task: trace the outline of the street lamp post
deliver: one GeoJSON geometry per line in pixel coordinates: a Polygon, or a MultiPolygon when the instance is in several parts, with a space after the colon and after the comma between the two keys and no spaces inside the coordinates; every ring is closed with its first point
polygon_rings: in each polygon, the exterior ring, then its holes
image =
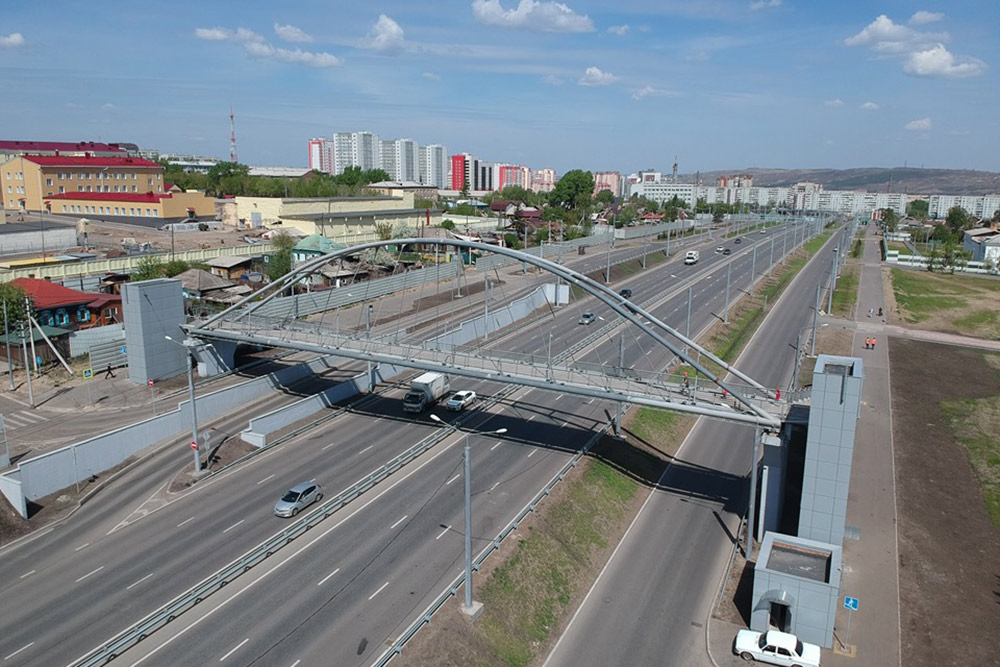
{"type": "Polygon", "coordinates": [[[200,448],[196,407],[194,381],[194,367],[196,360],[193,350],[193,343],[188,343],[186,338],[185,343],[178,342],[168,335],[164,335],[164,339],[169,341],[184,348],[189,357],[188,370],[188,378],[189,402],[191,407],[192,427],[192,438],[191,447],[193,451],[195,477],[199,476],[201,469],[200,448]]]}
{"type": "MultiPolygon", "coordinates": [[[[473,618],[481,607],[481,603],[474,607],[472,596],[472,581],[471,510],[471,454],[469,434],[466,431],[464,449],[464,502],[465,508],[464,519],[465,541],[465,599],[462,611],[473,618]]],[[[482,433],[484,435],[500,435],[507,432],[506,427],[482,433]]],[[[438,423],[445,423],[437,415],[431,414],[431,419],[438,423]]]]}

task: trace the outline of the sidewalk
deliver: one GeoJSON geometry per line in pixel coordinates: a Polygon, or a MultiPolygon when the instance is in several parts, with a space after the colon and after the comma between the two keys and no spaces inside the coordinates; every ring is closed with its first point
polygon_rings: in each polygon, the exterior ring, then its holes
{"type": "MultiPolygon", "coordinates": [[[[842,587],[838,607],[833,650],[823,650],[822,665],[897,667],[901,662],[894,464],[891,415],[889,397],[888,328],[880,322],[867,319],[868,308],[884,307],[880,255],[874,229],[868,229],[856,311],[862,319],[851,323],[829,318],[828,322],[853,329],[853,348],[851,354],[864,360],[864,378],[861,413],[857,426],[847,516],[848,535],[854,532],[858,538],[844,537],[842,587]],[[844,595],[860,598],[860,608],[853,616],[848,634],[848,613],[843,607],[844,595]],[[874,334],[880,339],[875,350],[865,350],[865,337],[874,334]]],[[[712,616],[707,639],[709,656],[716,667],[729,667],[744,663],[732,653],[733,637],[744,627],[712,616]]],[[[741,586],[753,584],[750,580],[741,582],[741,586]]]]}

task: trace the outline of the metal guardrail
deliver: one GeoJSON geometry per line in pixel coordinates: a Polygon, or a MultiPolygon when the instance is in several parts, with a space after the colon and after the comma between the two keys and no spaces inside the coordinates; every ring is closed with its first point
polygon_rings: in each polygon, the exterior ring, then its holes
{"type": "MultiPolygon", "coordinates": [[[[506,538],[519,528],[524,519],[535,510],[538,506],[579,462],[589,450],[606,432],[610,425],[604,424],[587,442],[514,517],[475,558],[472,563],[472,569],[478,572],[486,558],[498,549],[506,538]]],[[[425,624],[429,623],[434,614],[465,584],[465,572],[463,571],[445,589],[395,641],[372,665],[372,667],[383,667],[402,652],[404,646],[425,624]]]]}
{"type": "MultiPolygon", "coordinates": [[[[433,433],[361,480],[292,524],[234,560],[188,590],[72,663],[69,667],[87,667],[106,664],[252,568],[400,469],[454,432],[473,415],[465,417],[433,433]]],[[[610,424],[605,424],[533,498],[475,559],[473,565],[477,572],[482,563],[524,520],[579,461],[608,429],[610,424]]],[[[413,623],[375,664],[383,665],[401,652],[402,647],[464,583],[464,571],[433,604],[413,623]]],[[[606,335],[621,323],[609,322],[601,328],[560,353],[554,360],[561,361],[606,335]]],[[[485,408],[495,404],[518,389],[515,385],[505,388],[485,401],[485,408]]],[[[661,295],[645,301],[643,306],[668,297],[661,295]]]]}

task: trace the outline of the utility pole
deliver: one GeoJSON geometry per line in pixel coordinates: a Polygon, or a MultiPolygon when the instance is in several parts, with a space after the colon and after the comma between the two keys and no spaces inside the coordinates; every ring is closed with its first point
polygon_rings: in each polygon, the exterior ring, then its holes
{"type": "MultiPolygon", "coordinates": [[[[687,292],[688,299],[687,300],[687,312],[686,323],[685,338],[690,341],[691,313],[692,305],[693,287],[689,286],[687,292]]],[[[687,343],[686,342],[684,348],[685,354],[687,351],[687,343]]]]}
{"type": "Polygon", "coordinates": [[[755,277],[756,275],[755,265],[756,263],[756,243],[753,247],[752,260],[752,264],[750,276],[749,291],[749,295],[753,297],[755,277]]]}
{"type": "Polygon", "coordinates": [[[817,332],[817,326],[818,314],[821,303],[820,301],[821,297],[821,285],[817,283],[816,294],[816,299],[814,308],[814,312],[810,350],[810,356],[815,356],[815,351],[817,332]]]}
{"type": "Polygon", "coordinates": [[[754,428],[754,438],[751,470],[750,491],[746,529],[746,538],[745,557],[748,561],[752,558],[753,535],[753,530],[755,509],[757,478],[757,470],[759,458],[760,434],[760,426],[754,428]]]}
{"type": "Polygon", "coordinates": [[[728,313],[730,305],[730,288],[731,276],[732,260],[727,261],[727,277],[725,297],[724,324],[728,324],[728,313]]]}
{"type": "Polygon", "coordinates": [[[610,283],[611,250],[612,246],[610,240],[607,245],[607,253],[606,276],[606,283],[610,283]]]}
{"type": "Polygon", "coordinates": [[[832,314],[832,305],[833,293],[836,286],[837,264],[835,259],[832,264],[831,270],[830,283],[828,293],[828,301],[827,314],[832,314]]]}
{"type": "Polygon", "coordinates": [[[8,373],[10,385],[10,391],[14,391],[15,388],[13,376],[13,364],[11,359],[10,342],[9,338],[10,334],[8,320],[8,311],[7,306],[6,297],[4,294],[3,301],[4,331],[5,335],[6,357],[8,368],[8,373]]]}
{"type": "Polygon", "coordinates": [[[772,234],[771,239],[770,250],[768,270],[768,275],[770,278],[773,265],[774,243],[775,238],[772,234]]]}
{"type": "Polygon", "coordinates": [[[24,366],[29,396],[29,402],[31,409],[35,408],[31,379],[30,369],[28,357],[27,344],[26,322],[22,321],[20,324],[20,331],[22,344],[22,348],[24,360],[24,366]]]}

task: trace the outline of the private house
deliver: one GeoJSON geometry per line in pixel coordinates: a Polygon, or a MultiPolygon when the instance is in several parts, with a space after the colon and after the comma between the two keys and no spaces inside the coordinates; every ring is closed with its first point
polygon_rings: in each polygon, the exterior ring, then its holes
{"type": "Polygon", "coordinates": [[[22,289],[31,299],[37,321],[44,326],[60,327],[67,330],[84,329],[118,323],[122,322],[121,296],[116,294],[92,293],[74,290],[46,280],[30,278],[19,278],[12,281],[12,284],[22,289]]]}

